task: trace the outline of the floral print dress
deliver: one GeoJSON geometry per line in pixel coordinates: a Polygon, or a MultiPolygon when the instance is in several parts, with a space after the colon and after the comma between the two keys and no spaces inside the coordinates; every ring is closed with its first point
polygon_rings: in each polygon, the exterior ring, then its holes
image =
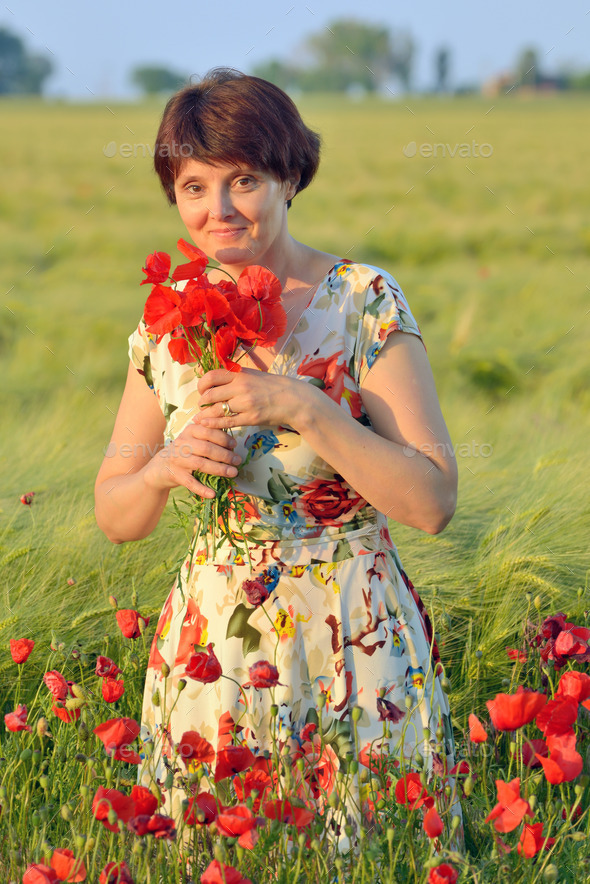
{"type": "MultiPolygon", "coordinates": [[[[316,768],[315,796],[321,805],[351,754],[368,766],[371,753],[387,753],[408,771],[417,752],[440,772],[454,763],[448,700],[440,685],[442,670],[428,615],[403,569],[385,517],[368,504],[289,426],[260,426],[234,430],[240,455],[250,455],[236,482],[247,503],[246,533],[253,567],[230,547],[221,546],[211,562],[200,549],[184,566],[163,607],[149,657],[142,720],[145,755],[142,777],[147,784],[154,777],[164,788],[170,813],[179,814],[183,794],[176,786],[180,766],[175,751],[185,731],[194,730],[219,752],[231,743],[249,747],[258,759],[272,751],[271,735],[296,758],[305,754],[316,768]],[[194,652],[211,644],[224,676],[207,684],[186,676],[187,665],[194,652]],[[271,690],[250,684],[249,667],[266,660],[278,668],[279,684],[271,690]],[[319,740],[317,727],[320,717],[323,737],[319,740]],[[188,682],[179,694],[179,680],[188,682]],[[162,664],[170,668],[164,679],[162,664]]],[[[389,333],[421,334],[396,280],[378,268],[341,260],[329,271],[268,371],[315,384],[358,421],[370,428],[359,391],[389,333]]],[[[130,339],[130,359],[155,392],[166,419],[165,439],[170,442],[181,432],[198,408],[197,379],[191,366],[171,361],[165,335],[160,342],[146,332],[143,320],[130,339]]],[[[355,812],[363,812],[362,782],[360,778],[355,812]]]]}

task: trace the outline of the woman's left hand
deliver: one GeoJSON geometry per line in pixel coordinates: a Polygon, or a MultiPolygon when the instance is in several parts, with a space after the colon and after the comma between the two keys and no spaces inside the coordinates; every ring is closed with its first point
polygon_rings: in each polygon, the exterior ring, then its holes
{"type": "Polygon", "coordinates": [[[245,426],[293,426],[298,412],[304,405],[304,399],[311,386],[296,379],[279,376],[253,369],[243,368],[238,372],[231,372],[224,369],[216,369],[208,372],[198,380],[201,410],[197,421],[205,427],[228,429],[245,426]]]}

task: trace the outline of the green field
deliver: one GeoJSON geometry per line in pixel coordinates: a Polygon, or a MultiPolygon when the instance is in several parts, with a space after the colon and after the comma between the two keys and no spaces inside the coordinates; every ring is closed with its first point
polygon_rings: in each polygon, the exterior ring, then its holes
{"type": "MultiPolygon", "coordinates": [[[[404,566],[435,616],[458,722],[472,709],[471,682],[479,648],[486,697],[510,671],[504,648],[516,644],[533,597],[543,617],[560,609],[579,620],[587,603],[589,505],[584,479],[590,415],[589,323],[590,183],[587,174],[587,99],[489,100],[408,99],[406,103],[315,99],[302,101],[303,116],[324,135],[323,165],[314,186],[296,199],[290,214],[293,233],[316,247],[388,268],[402,286],[422,329],[460,466],[458,513],[442,535],[434,537],[393,525],[404,566]],[[416,141],[417,155],[405,157],[403,147],[416,141]]],[[[148,156],[162,106],[82,106],[6,101],[0,105],[4,136],[0,145],[0,333],[2,440],[0,493],[2,589],[0,604],[0,679],[13,678],[7,639],[23,635],[81,643],[92,650],[112,623],[109,593],[128,606],[135,587],[143,613],[156,613],[168,592],[170,568],[183,542],[168,516],[147,541],[114,547],[98,532],[93,515],[93,481],[110,434],[126,370],[126,339],[141,314],[145,291],[138,286],[145,255],[156,249],[172,252],[183,229],[174,209],[166,206],[148,156]],[[29,490],[36,494],[32,507],[22,506],[18,497],[29,490]]]]}

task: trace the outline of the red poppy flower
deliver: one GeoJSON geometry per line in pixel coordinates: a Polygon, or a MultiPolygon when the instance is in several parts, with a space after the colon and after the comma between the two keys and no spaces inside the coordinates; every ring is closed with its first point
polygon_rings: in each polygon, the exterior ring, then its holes
{"type": "Polygon", "coordinates": [[[159,802],[155,795],[146,787],[139,785],[134,785],[131,791],[131,798],[134,804],[135,815],[140,815],[144,814],[150,816],[154,814],[159,806],[159,802]]]}
{"type": "Polygon", "coordinates": [[[515,778],[509,783],[496,779],[498,802],[483,822],[493,821],[497,831],[503,833],[513,831],[520,823],[525,815],[532,816],[533,815],[528,802],[520,797],[520,778],[515,778]]]}
{"type": "Polygon", "coordinates": [[[110,789],[100,786],[93,797],[92,812],[96,819],[102,822],[109,831],[116,832],[120,831],[117,823],[110,823],[108,817],[111,810],[115,811],[116,817],[126,824],[135,815],[135,806],[132,798],[125,795],[116,789],[110,789]]]}
{"type": "Polygon", "coordinates": [[[20,502],[24,505],[31,506],[32,502],[36,492],[29,492],[24,494],[20,498],[20,502]]]}
{"type": "Polygon", "coordinates": [[[432,839],[440,836],[444,830],[444,824],[435,806],[433,805],[426,811],[423,822],[423,828],[428,837],[432,839]]]}
{"type": "MultiPolygon", "coordinates": [[[[206,254],[192,243],[188,242],[181,237],[177,242],[177,247],[185,257],[189,258],[191,264],[198,265],[201,267],[200,271],[192,274],[191,277],[195,277],[201,275],[206,269],[208,262],[208,258],[206,254]]],[[[183,277],[174,277],[179,279],[183,277]]]]}
{"type": "Polygon", "coordinates": [[[430,870],[428,881],[428,884],[455,884],[458,877],[458,871],[448,864],[444,863],[430,870]]]}
{"type": "Polygon", "coordinates": [[[22,880],[23,884],[59,884],[59,879],[53,869],[43,864],[39,863],[40,864],[32,864],[27,867],[22,880]]]}
{"type": "Polygon", "coordinates": [[[142,272],[146,274],[146,278],[141,281],[140,285],[147,284],[152,284],[163,283],[168,279],[171,263],[171,258],[167,253],[161,252],[155,252],[147,256],[146,261],[146,267],[142,268],[142,272]]]}
{"type": "Polygon", "coordinates": [[[93,729],[93,731],[103,743],[108,755],[127,746],[136,739],[140,730],[139,724],[133,719],[122,717],[103,722],[93,729]]]}
{"type": "Polygon", "coordinates": [[[265,817],[272,820],[276,819],[286,824],[294,825],[298,828],[303,828],[309,825],[316,815],[305,806],[297,805],[288,800],[276,799],[265,803],[263,812],[265,817]]]}
{"type": "Polygon", "coordinates": [[[522,760],[525,766],[529,768],[536,768],[541,766],[541,762],[539,761],[537,756],[546,757],[548,756],[548,749],[547,745],[543,739],[531,739],[523,742],[522,751],[522,760]]]}
{"type": "Polygon", "coordinates": [[[148,332],[160,336],[170,332],[181,324],[182,320],[180,306],[183,295],[171,287],[157,284],[153,288],[146,301],[144,309],[144,320],[148,332]]]}
{"type": "Polygon", "coordinates": [[[240,872],[233,867],[223,864],[223,868],[218,860],[213,860],[201,876],[200,880],[201,884],[251,884],[250,879],[243,878],[240,872]]]}
{"type": "Polygon", "coordinates": [[[517,848],[518,853],[532,859],[542,848],[549,849],[555,842],[555,838],[545,838],[542,832],[543,826],[543,822],[533,824],[531,823],[525,823],[517,848]]]}
{"type": "MultiPolygon", "coordinates": [[[[320,734],[315,734],[310,741],[303,743],[295,759],[301,757],[304,761],[304,768],[302,773],[304,780],[302,793],[307,798],[310,793],[322,806],[326,797],[335,789],[336,777],[340,764],[337,756],[332,747],[321,740],[320,734]]],[[[296,777],[299,771],[294,772],[296,777]]]]}
{"type": "Polygon", "coordinates": [[[528,657],[527,653],[521,650],[510,648],[506,648],[507,654],[510,660],[517,662],[523,663],[527,661],[528,657]]]}
{"type": "Polygon", "coordinates": [[[583,655],[587,653],[590,640],[590,629],[576,626],[572,623],[565,623],[564,628],[555,639],[554,652],[558,655],[567,657],[572,656],[583,655]]]}
{"type": "Polygon", "coordinates": [[[50,863],[51,867],[56,873],[60,881],[75,882],[80,882],[86,880],[87,872],[83,860],[75,858],[73,852],[66,848],[56,848],[53,852],[50,863]]]}
{"type": "Polygon", "coordinates": [[[260,805],[264,795],[271,786],[272,782],[271,778],[267,772],[261,769],[253,769],[246,772],[243,778],[236,776],[233,781],[234,790],[240,802],[244,802],[256,792],[257,796],[253,801],[252,807],[255,813],[259,812],[260,805]]]}
{"type": "Polygon", "coordinates": [[[31,727],[27,723],[27,716],[28,714],[26,705],[19,704],[14,712],[5,714],[4,719],[6,728],[12,732],[31,731],[31,727]]]}
{"type": "Polygon", "coordinates": [[[61,720],[66,723],[71,723],[76,721],[80,718],[81,710],[79,709],[68,710],[59,702],[52,704],[52,712],[61,720]]]}
{"type": "Polygon", "coordinates": [[[102,691],[103,699],[108,703],[113,703],[119,700],[124,693],[124,680],[108,677],[103,679],[102,684],[102,691]]]}
{"type": "Polygon", "coordinates": [[[136,610],[130,609],[121,609],[116,612],[116,619],[122,633],[126,638],[135,639],[140,636],[148,625],[150,618],[143,618],[136,610]]]}
{"type": "Polygon", "coordinates": [[[56,670],[52,670],[44,674],[43,681],[53,696],[57,700],[64,700],[67,698],[69,691],[68,684],[63,675],[56,670]]]}
{"type": "Polygon", "coordinates": [[[176,832],[175,821],[170,817],[160,814],[154,814],[148,819],[147,826],[147,832],[154,835],[157,839],[168,840],[174,840],[176,836],[176,832]]]}
{"type": "Polygon", "coordinates": [[[19,665],[23,664],[28,658],[33,649],[35,644],[34,640],[22,638],[17,640],[10,639],[10,651],[13,661],[19,665]]]}
{"type": "Polygon", "coordinates": [[[99,884],[134,884],[130,871],[126,863],[124,861],[120,862],[109,862],[102,871],[99,878],[99,884]]]}
{"type": "Polygon", "coordinates": [[[578,702],[569,695],[557,696],[547,704],[537,716],[536,723],[540,730],[544,733],[545,737],[558,735],[572,732],[572,727],[578,715],[578,702]]]}
{"type": "Polygon", "coordinates": [[[212,285],[204,275],[200,280],[192,280],[187,283],[183,293],[183,300],[180,306],[181,314],[181,322],[185,329],[196,326],[195,330],[204,335],[203,325],[209,326],[210,331],[233,320],[232,309],[228,300],[216,285],[212,285]]]}
{"type": "Polygon", "coordinates": [[[300,734],[302,741],[307,741],[311,740],[314,734],[317,730],[317,726],[314,722],[310,722],[304,726],[301,731],[300,734]]]}
{"type": "Polygon", "coordinates": [[[114,677],[121,673],[120,668],[109,658],[102,655],[98,655],[96,663],[95,674],[99,677],[103,678],[108,677],[114,677]]]}
{"type": "Polygon", "coordinates": [[[245,594],[249,603],[256,607],[258,606],[268,599],[270,593],[262,580],[255,578],[257,579],[243,581],[241,587],[245,594]]]}
{"type": "Polygon", "coordinates": [[[222,674],[222,668],[213,650],[213,643],[208,643],[206,650],[197,652],[190,657],[186,670],[186,675],[202,683],[211,683],[217,681],[222,674]]]}
{"type": "Polygon", "coordinates": [[[405,775],[396,783],[395,790],[395,795],[397,803],[409,806],[412,811],[425,804],[429,807],[433,806],[433,801],[422,784],[418,773],[410,773],[405,775]]]}
{"type": "Polygon", "coordinates": [[[230,807],[223,807],[218,814],[216,821],[216,825],[221,834],[230,837],[237,837],[251,829],[256,827],[257,821],[255,814],[248,807],[241,805],[230,807]]]}
{"type": "Polygon", "coordinates": [[[470,741],[476,743],[486,742],[488,738],[488,735],[482,724],[475,714],[470,714],[468,718],[469,736],[470,741]]]}
{"type": "Polygon", "coordinates": [[[249,668],[250,685],[256,688],[269,688],[274,687],[280,684],[279,679],[279,675],[277,667],[267,661],[258,661],[249,668]]]}
{"type": "Polygon", "coordinates": [[[557,697],[570,697],[578,702],[582,702],[590,697],[590,675],[576,671],[566,671],[560,678],[556,694],[557,697]]]}
{"type": "Polygon", "coordinates": [[[233,372],[237,372],[241,371],[241,367],[238,363],[233,361],[232,358],[235,353],[238,342],[238,338],[234,329],[225,325],[215,333],[214,340],[215,352],[220,363],[225,369],[233,372]]]}
{"type": "Polygon", "coordinates": [[[546,779],[553,784],[572,781],[583,771],[583,757],[575,750],[576,736],[573,732],[547,737],[547,746],[549,750],[549,758],[540,755],[536,755],[543,767],[546,779]]]}
{"type": "Polygon", "coordinates": [[[195,731],[186,731],[176,745],[177,752],[187,767],[191,762],[211,764],[215,759],[215,752],[213,747],[207,740],[203,738],[195,731]]]}
{"type": "Polygon", "coordinates": [[[197,330],[181,328],[173,330],[168,344],[168,348],[173,361],[177,362],[182,365],[194,362],[202,357],[202,351],[199,343],[201,336],[197,330]]]}
{"type": "Polygon", "coordinates": [[[239,334],[245,340],[256,341],[261,346],[268,347],[273,345],[285,332],[287,321],[286,314],[281,302],[281,283],[267,268],[252,266],[243,270],[237,282],[240,297],[231,302],[233,313],[246,329],[239,334]]]}
{"type": "Polygon", "coordinates": [[[532,721],[546,704],[548,698],[543,694],[519,688],[514,695],[497,694],[494,700],[486,701],[490,717],[496,730],[515,730],[532,721]]]}
{"type": "Polygon", "coordinates": [[[229,745],[218,752],[214,778],[216,783],[234,774],[237,774],[250,768],[254,762],[255,758],[250,749],[244,746],[229,745]]]}
{"type": "Polygon", "coordinates": [[[218,811],[218,804],[215,798],[212,794],[203,792],[189,799],[188,805],[184,813],[184,820],[186,824],[190,826],[203,825],[208,825],[216,819],[218,811]]]}

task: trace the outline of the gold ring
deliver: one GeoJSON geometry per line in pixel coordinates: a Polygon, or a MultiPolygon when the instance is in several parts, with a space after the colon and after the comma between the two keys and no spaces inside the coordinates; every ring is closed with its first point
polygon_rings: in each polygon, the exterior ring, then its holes
{"type": "Polygon", "coordinates": [[[229,417],[235,416],[236,413],[232,411],[227,401],[226,401],[222,403],[222,408],[224,415],[224,416],[229,417]]]}

